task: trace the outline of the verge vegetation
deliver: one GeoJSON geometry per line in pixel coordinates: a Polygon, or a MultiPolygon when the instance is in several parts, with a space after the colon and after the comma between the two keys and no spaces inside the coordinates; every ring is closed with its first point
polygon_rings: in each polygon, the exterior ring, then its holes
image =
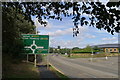
{"type": "MultiPolygon", "coordinates": [[[[92,58],[103,57],[107,57],[105,56],[111,57],[116,56],[120,56],[120,53],[101,53],[92,55],[89,53],[81,53],[77,54],[71,54],[70,58],[89,58],[94,57],[92,58]]],[[[62,56],[68,57],[68,55],[64,55],[62,56]]]]}
{"type": "Polygon", "coordinates": [[[21,61],[14,59],[11,58],[7,56],[5,58],[4,56],[3,69],[3,76],[2,74],[4,80],[5,79],[12,79],[10,80],[18,78],[24,78],[22,79],[26,78],[24,79],[29,78],[32,79],[30,78],[38,79],[39,77],[39,73],[37,68],[35,68],[33,63],[28,62],[28,63],[24,61],[21,61]]]}

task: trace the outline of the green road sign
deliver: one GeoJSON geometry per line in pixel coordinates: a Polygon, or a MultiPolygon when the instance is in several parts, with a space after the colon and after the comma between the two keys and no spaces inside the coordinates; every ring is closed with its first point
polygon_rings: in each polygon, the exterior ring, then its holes
{"type": "Polygon", "coordinates": [[[22,34],[22,38],[24,43],[25,48],[23,49],[25,49],[25,53],[30,54],[41,54],[48,53],[49,49],[49,35],[43,35],[29,34],[22,34]]]}

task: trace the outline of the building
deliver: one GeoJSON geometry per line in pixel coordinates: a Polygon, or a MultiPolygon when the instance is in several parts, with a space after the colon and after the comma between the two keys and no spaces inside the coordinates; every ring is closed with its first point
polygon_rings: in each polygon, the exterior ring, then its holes
{"type": "Polygon", "coordinates": [[[103,44],[99,45],[90,46],[93,47],[97,46],[97,47],[102,49],[104,52],[109,53],[119,53],[120,51],[119,52],[120,48],[120,44],[103,44]]]}

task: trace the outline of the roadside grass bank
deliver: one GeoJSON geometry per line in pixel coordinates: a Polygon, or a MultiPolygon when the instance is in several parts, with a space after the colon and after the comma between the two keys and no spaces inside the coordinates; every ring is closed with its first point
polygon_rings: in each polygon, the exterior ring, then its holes
{"type": "Polygon", "coordinates": [[[39,72],[36,66],[35,68],[34,65],[32,62],[20,61],[16,59],[12,59],[12,58],[8,56],[4,56],[6,57],[3,57],[3,64],[2,62],[3,66],[2,70],[3,68],[2,74],[2,78],[6,80],[8,79],[13,80],[17,79],[15,78],[23,80],[26,79],[32,79],[30,78],[35,79],[39,79],[39,72]]]}
{"type": "MultiPolygon", "coordinates": [[[[106,57],[111,57],[120,56],[120,53],[103,53],[91,55],[91,53],[80,53],[78,54],[71,54],[69,58],[91,58],[92,57],[93,58],[104,57],[108,56],[106,57]]],[[[67,55],[63,55],[61,56],[68,57],[68,55],[67,55]]]]}
{"type": "Polygon", "coordinates": [[[63,74],[59,72],[51,65],[50,64],[49,69],[55,73],[60,79],[61,80],[72,80],[63,74]]]}

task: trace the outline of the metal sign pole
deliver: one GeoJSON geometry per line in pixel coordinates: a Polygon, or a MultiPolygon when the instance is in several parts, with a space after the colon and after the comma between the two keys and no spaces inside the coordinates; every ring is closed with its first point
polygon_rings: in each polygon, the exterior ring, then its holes
{"type": "Polygon", "coordinates": [[[48,49],[47,60],[47,69],[49,69],[49,47],[48,49]]]}
{"type": "Polygon", "coordinates": [[[27,63],[28,61],[28,53],[27,55],[27,63]]]}
{"type": "Polygon", "coordinates": [[[46,58],[47,58],[47,69],[49,69],[48,66],[48,54],[46,58]]]}
{"type": "Polygon", "coordinates": [[[34,63],[35,68],[36,66],[36,54],[34,54],[35,58],[34,63]]]}

